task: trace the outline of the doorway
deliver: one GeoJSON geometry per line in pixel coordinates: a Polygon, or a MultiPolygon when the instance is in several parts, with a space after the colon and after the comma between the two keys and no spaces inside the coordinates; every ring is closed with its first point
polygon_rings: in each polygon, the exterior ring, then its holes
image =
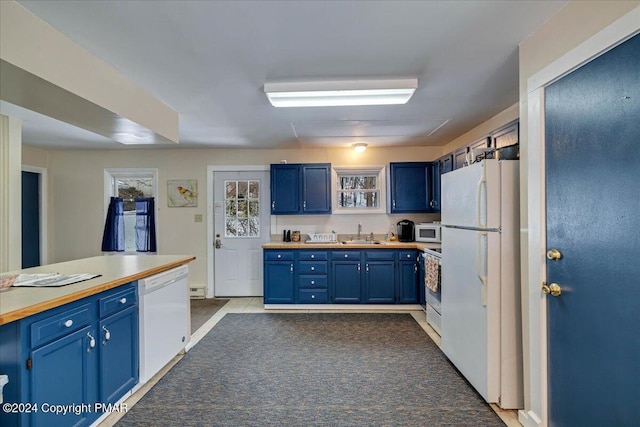
{"type": "Polygon", "coordinates": [[[640,341],[636,328],[640,321],[640,289],[637,285],[640,274],[640,232],[638,183],[640,179],[640,83],[640,35],[636,35],[545,88],[546,235],[548,255],[546,263],[547,287],[547,314],[549,426],[579,425],[584,426],[614,425],[631,426],[640,421],[640,390],[637,385],[639,371],[640,341]]]}
{"type": "Polygon", "coordinates": [[[23,165],[21,176],[21,191],[22,203],[21,210],[22,262],[22,268],[29,268],[47,264],[46,241],[47,226],[46,222],[47,214],[47,206],[46,169],[32,166],[23,165]]]}
{"type": "Polygon", "coordinates": [[[269,181],[269,172],[262,170],[213,171],[213,279],[213,296],[217,298],[263,296],[263,278],[262,245],[270,240],[269,181]]]}

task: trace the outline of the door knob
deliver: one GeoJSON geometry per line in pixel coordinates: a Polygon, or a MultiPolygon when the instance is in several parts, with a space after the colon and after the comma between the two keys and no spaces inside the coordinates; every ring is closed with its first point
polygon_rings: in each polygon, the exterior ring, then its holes
{"type": "Polygon", "coordinates": [[[553,248],[549,250],[546,255],[549,260],[556,261],[560,260],[562,257],[562,255],[560,251],[554,248],[553,248]]]}
{"type": "Polygon", "coordinates": [[[548,285],[545,282],[542,286],[542,291],[545,295],[549,295],[550,294],[555,297],[560,296],[562,292],[561,287],[556,283],[552,283],[548,285]]]}

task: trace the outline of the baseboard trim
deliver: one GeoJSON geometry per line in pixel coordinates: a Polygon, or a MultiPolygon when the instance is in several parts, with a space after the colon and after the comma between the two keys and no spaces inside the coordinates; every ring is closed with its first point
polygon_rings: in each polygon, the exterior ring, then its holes
{"type": "Polygon", "coordinates": [[[422,306],[418,304],[264,304],[264,310],[311,310],[334,311],[377,311],[381,310],[398,311],[422,311],[424,310],[422,306]]]}
{"type": "Polygon", "coordinates": [[[525,427],[538,427],[542,426],[542,420],[532,411],[518,410],[518,421],[525,427]]]}

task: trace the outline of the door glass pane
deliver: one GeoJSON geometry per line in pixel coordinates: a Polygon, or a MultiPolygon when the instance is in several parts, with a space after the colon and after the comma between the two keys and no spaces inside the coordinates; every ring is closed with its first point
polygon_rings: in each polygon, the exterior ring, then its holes
{"type": "Polygon", "coordinates": [[[225,180],[225,237],[260,237],[260,190],[259,181],[245,180],[225,180]]]}

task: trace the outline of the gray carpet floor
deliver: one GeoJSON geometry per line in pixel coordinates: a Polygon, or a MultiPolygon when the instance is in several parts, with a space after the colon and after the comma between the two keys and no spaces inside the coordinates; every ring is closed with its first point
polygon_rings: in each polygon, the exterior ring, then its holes
{"type": "Polygon", "coordinates": [[[194,333],[198,329],[229,301],[229,299],[223,299],[214,298],[210,299],[190,299],[191,321],[191,333],[194,333]]]}
{"type": "Polygon", "coordinates": [[[500,419],[448,361],[436,345],[409,314],[275,314],[228,314],[118,422],[118,426],[505,426],[500,419]]]}

